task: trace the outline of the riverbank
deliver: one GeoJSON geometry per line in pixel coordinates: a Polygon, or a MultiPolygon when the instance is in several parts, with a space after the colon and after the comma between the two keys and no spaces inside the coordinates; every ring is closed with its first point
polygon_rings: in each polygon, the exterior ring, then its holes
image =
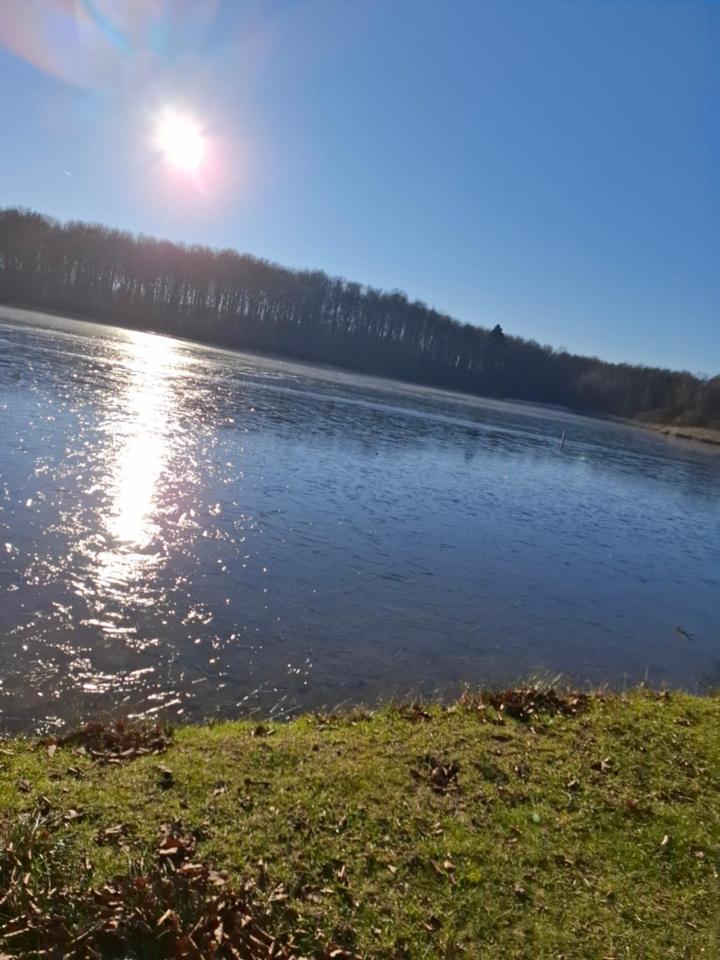
{"type": "Polygon", "coordinates": [[[653,431],[672,438],[696,441],[701,443],[720,446],[720,430],[716,430],[703,427],[678,426],[659,424],[647,424],[647,427],[653,431]]]}
{"type": "Polygon", "coordinates": [[[89,957],[378,957],[588,958],[717,956],[720,949],[718,874],[720,861],[720,699],[637,691],[624,696],[558,697],[528,691],[495,699],[471,695],[449,708],[412,706],[334,716],[308,716],[283,724],[240,722],[177,729],[93,726],[63,741],[4,740],[0,745],[3,848],[0,872],[0,946],[10,956],[89,957]]]}

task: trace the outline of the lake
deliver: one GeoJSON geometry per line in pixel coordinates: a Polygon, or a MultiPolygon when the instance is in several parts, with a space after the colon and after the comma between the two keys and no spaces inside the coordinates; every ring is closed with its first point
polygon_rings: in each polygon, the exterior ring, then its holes
{"type": "Polygon", "coordinates": [[[463,397],[334,370],[220,350],[150,334],[0,307],[0,729],[45,730],[114,712],[176,719],[253,713],[277,716],[341,703],[456,692],[464,681],[486,685],[560,673],[580,684],[666,683],[699,691],[720,683],[720,457],[717,452],[627,426],[533,406],[463,397]]]}

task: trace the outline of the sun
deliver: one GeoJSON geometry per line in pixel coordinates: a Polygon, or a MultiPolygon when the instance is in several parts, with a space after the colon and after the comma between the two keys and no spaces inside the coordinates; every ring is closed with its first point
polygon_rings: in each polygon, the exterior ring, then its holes
{"type": "Polygon", "coordinates": [[[183,171],[192,172],[197,170],[205,155],[205,138],[200,123],[190,114],[175,108],[166,108],[157,116],[155,126],[155,143],[169,164],[183,171]]]}

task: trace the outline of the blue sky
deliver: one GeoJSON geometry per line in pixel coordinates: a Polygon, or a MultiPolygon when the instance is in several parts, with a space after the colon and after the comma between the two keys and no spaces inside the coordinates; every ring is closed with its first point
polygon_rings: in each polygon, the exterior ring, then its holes
{"type": "Polygon", "coordinates": [[[0,205],[26,205],[60,218],[87,219],[180,240],[237,248],[290,266],[318,268],[387,289],[401,289],[461,319],[604,358],[679,367],[711,374],[720,371],[720,3],[652,0],[229,0],[3,0],[0,9],[0,132],[0,205]],[[152,118],[163,104],[179,104],[199,120],[208,144],[208,162],[200,178],[183,179],[163,167],[151,138],[152,118]]]}

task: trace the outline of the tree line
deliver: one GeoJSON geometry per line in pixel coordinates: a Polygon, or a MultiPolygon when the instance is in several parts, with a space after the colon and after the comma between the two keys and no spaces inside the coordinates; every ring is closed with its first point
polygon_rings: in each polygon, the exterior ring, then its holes
{"type": "Polygon", "coordinates": [[[707,379],[667,369],[604,362],[505,334],[499,325],[489,329],[460,322],[398,291],[386,292],[319,272],[291,270],[247,254],[180,244],[75,221],[62,223],[26,209],[0,209],[0,301],[73,313],[91,319],[170,334],[212,344],[269,353],[486,396],[556,404],[582,411],[689,425],[720,426],[720,375],[707,379]]]}

